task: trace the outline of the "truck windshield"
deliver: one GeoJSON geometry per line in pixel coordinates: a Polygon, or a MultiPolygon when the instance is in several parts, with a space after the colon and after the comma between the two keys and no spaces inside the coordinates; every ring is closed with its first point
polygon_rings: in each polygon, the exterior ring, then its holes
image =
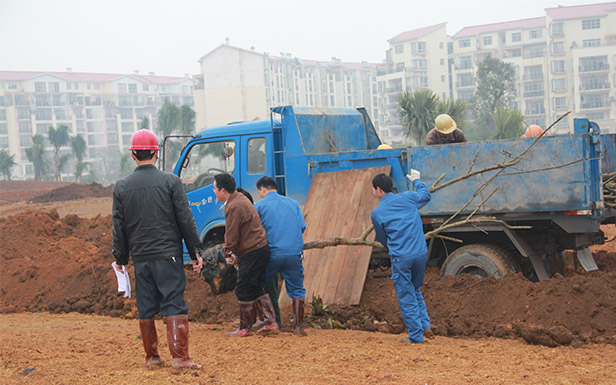
{"type": "Polygon", "coordinates": [[[220,141],[222,142],[199,143],[193,146],[183,162],[183,166],[180,171],[180,177],[187,192],[212,184],[214,180],[214,175],[225,173],[233,174],[235,167],[235,141],[220,141]]]}

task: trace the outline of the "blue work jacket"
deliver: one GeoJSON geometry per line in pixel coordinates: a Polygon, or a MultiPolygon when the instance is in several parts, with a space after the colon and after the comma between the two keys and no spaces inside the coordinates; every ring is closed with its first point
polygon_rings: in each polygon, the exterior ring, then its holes
{"type": "Polygon", "coordinates": [[[427,186],[421,180],[417,179],[413,182],[416,192],[409,191],[397,194],[389,193],[382,197],[379,204],[373,211],[371,217],[377,240],[388,248],[391,257],[402,257],[406,256],[413,257],[427,254],[427,248],[420,215],[418,210],[430,201],[431,195],[427,186]]]}
{"type": "Polygon", "coordinates": [[[298,203],[294,200],[273,191],[269,193],[262,199],[254,204],[260,217],[263,227],[265,228],[268,244],[270,248],[271,256],[294,255],[301,255],[303,250],[303,239],[302,235],[306,227],[306,224],[301,210],[298,203]]]}

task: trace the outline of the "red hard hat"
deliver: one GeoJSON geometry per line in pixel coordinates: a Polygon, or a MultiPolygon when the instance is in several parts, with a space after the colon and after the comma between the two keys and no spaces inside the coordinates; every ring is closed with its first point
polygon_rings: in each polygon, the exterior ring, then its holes
{"type": "Polygon", "coordinates": [[[159,150],[158,140],[156,136],[152,131],[145,129],[141,129],[134,133],[131,138],[130,151],[149,150],[159,150]]]}

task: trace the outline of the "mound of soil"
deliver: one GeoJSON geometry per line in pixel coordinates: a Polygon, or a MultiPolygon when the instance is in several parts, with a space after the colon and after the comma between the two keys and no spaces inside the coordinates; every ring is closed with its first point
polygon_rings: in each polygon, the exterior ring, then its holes
{"type": "MultiPolygon", "coordinates": [[[[481,279],[469,276],[442,278],[436,268],[428,268],[423,292],[432,321],[433,331],[438,335],[450,336],[520,338],[530,343],[553,346],[594,342],[616,344],[616,254],[611,243],[592,249],[601,271],[589,272],[574,269],[570,255],[567,274],[537,283],[529,282],[519,274],[506,276],[500,279],[481,279]]],[[[0,313],[49,311],[53,313],[75,312],[137,318],[135,298],[125,299],[118,293],[114,274],[111,268],[111,215],[88,219],[70,215],[60,218],[55,210],[47,212],[30,210],[0,219],[0,293],[0,313]]],[[[391,280],[379,277],[388,270],[369,271],[359,306],[329,306],[322,316],[310,316],[310,298],[306,310],[306,324],[319,328],[337,327],[400,334],[404,329],[391,280]]],[[[186,298],[191,320],[217,324],[233,321],[238,315],[237,301],[233,293],[214,295],[205,281],[188,270],[186,298]]],[[[290,330],[291,308],[283,308],[282,313],[283,330],[290,330]]],[[[615,235],[614,225],[604,229],[611,238],[615,235]]],[[[131,263],[128,274],[134,277],[131,263]]]]}
{"type": "Polygon", "coordinates": [[[97,183],[85,184],[74,183],[54,189],[48,192],[33,198],[28,201],[31,203],[42,203],[73,200],[89,197],[111,197],[113,192],[113,185],[105,187],[97,183]]]}
{"type": "Polygon", "coordinates": [[[45,193],[57,188],[72,184],[69,182],[41,181],[0,181],[0,205],[27,200],[45,193]]]}

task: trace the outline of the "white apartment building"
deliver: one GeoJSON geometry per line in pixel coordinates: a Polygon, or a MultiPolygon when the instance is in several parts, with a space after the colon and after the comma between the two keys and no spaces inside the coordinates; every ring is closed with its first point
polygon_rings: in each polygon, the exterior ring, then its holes
{"type": "Polygon", "coordinates": [[[430,89],[443,99],[450,98],[450,86],[448,66],[448,44],[449,38],[446,32],[446,23],[439,24],[404,32],[388,40],[389,48],[386,52],[386,61],[379,66],[377,79],[379,96],[378,103],[378,115],[373,115],[379,127],[379,134],[384,142],[395,145],[406,143],[400,122],[398,95],[404,91],[412,92],[418,89],[430,89]]]}
{"type": "Polygon", "coordinates": [[[453,36],[453,66],[454,96],[465,101],[472,99],[475,85],[474,77],[478,64],[489,54],[514,65],[518,74],[517,95],[512,107],[517,108],[525,115],[527,124],[537,124],[545,128],[568,110],[574,112],[553,128],[553,132],[562,133],[571,131],[575,117],[585,117],[598,122],[604,131],[616,130],[614,120],[616,116],[616,70],[616,2],[566,7],[548,8],[544,17],[505,22],[464,28],[453,36]]]}
{"type": "Polygon", "coordinates": [[[233,121],[246,121],[269,118],[270,108],[287,104],[302,107],[366,107],[371,116],[376,116],[376,65],[365,62],[359,63],[344,62],[336,58],[329,61],[320,61],[300,59],[286,53],[276,56],[231,46],[228,41],[199,59],[201,74],[196,76],[195,103],[198,129],[226,124],[233,121]]]}
{"type": "MultiPolygon", "coordinates": [[[[134,74],[130,75],[115,74],[75,73],[68,68],[67,72],[38,72],[0,71],[0,147],[15,155],[16,166],[13,171],[13,179],[31,179],[34,175],[33,167],[27,158],[25,149],[32,145],[32,137],[36,134],[47,136],[48,128],[67,124],[71,136],[81,135],[87,143],[87,149],[84,161],[94,168],[102,183],[112,183],[119,169],[120,157],[127,149],[133,132],[138,129],[143,118],[148,116],[151,129],[156,130],[157,110],[168,100],[176,104],[193,104],[193,80],[188,77],[173,77],[134,74]]],[[[71,180],[73,172],[65,172],[63,179],[71,180]]],[[[70,153],[69,145],[61,153],[70,153]]],[[[51,160],[51,147],[49,147],[49,157],[51,160]]]]}

